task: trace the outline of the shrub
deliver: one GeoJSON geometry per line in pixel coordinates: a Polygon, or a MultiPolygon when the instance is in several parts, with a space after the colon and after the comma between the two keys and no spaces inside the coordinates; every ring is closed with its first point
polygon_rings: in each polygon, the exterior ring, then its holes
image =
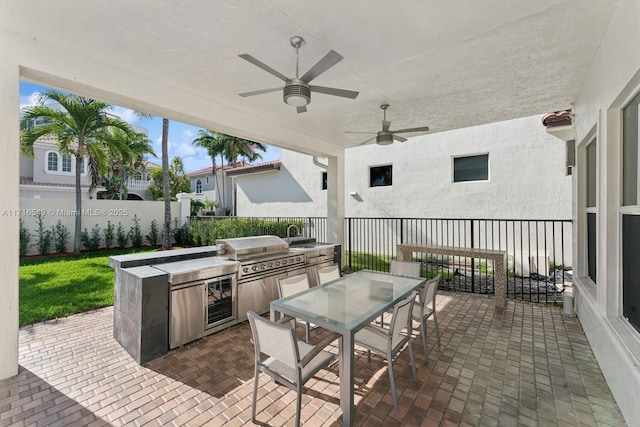
{"type": "Polygon", "coordinates": [[[70,235],[67,227],[61,223],[61,220],[58,220],[56,224],[52,229],[54,244],[56,252],[61,253],[66,252],[67,242],[70,235]]]}
{"type": "Polygon", "coordinates": [[[109,221],[108,220],[106,228],[104,230],[104,239],[105,247],[108,249],[112,247],[113,247],[115,238],[115,233],[113,224],[109,221]]]}
{"type": "Polygon", "coordinates": [[[138,248],[142,247],[143,243],[143,236],[140,225],[140,221],[135,214],[133,220],[134,225],[131,228],[129,232],[129,237],[134,248],[138,248]]]}
{"type": "Polygon", "coordinates": [[[29,247],[29,243],[31,236],[30,231],[26,228],[24,226],[22,219],[19,219],[19,253],[21,257],[25,256],[29,247]]]}
{"type": "Polygon", "coordinates": [[[121,223],[119,221],[119,224],[116,231],[116,240],[119,248],[123,248],[127,246],[129,239],[129,235],[125,232],[121,223]]]}
{"type": "Polygon", "coordinates": [[[101,243],[100,228],[97,223],[91,230],[90,234],[85,227],[84,231],[81,234],[81,241],[86,250],[95,251],[99,249],[101,243]]]}
{"type": "Polygon", "coordinates": [[[275,221],[250,218],[226,218],[222,219],[200,220],[191,221],[189,225],[185,229],[180,231],[181,235],[176,234],[176,244],[179,238],[182,241],[188,241],[195,246],[214,245],[218,239],[225,238],[230,238],[269,234],[281,237],[286,237],[286,230],[291,225],[296,225],[302,230],[304,226],[303,222],[298,220],[284,221],[275,221]]]}
{"type": "Polygon", "coordinates": [[[37,218],[38,231],[36,243],[36,247],[41,255],[46,255],[51,251],[51,247],[53,238],[52,234],[50,230],[46,230],[44,226],[44,216],[42,213],[38,213],[37,218]]]}
{"type": "Polygon", "coordinates": [[[176,244],[176,245],[181,246],[189,246],[193,244],[191,237],[190,228],[188,222],[180,226],[178,224],[178,219],[174,217],[174,224],[173,228],[172,228],[176,244]]]}
{"type": "Polygon", "coordinates": [[[156,220],[155,219],[151,221],[150,226],[150,231],[148,235],[146,235],[146,239],[151,246],[156,246],[158,245],[159,231],[158,224],[156,220]]]}

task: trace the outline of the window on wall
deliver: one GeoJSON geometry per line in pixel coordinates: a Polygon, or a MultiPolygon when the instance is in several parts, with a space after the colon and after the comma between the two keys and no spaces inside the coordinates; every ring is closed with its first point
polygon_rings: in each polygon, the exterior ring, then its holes
{"type": "Polygon", "coordinates": [[[453,158],[453,181],[456,182],[481,181],[488,181],[489,177],[489,155],[487,154],[480,155],[459,157],[453,158]]]}
{"type": "Polygon", "coordinates": [[[586,150],[586,216],[587,234],[586,238],[587,250],[587,269],[588,275],[595,284],[596,282],[596,269],[597,259],[596,254],[597,232],[597,142],[595,138],[588,143],[586,150]]]}
{"type": "Polygon", "coordinates": [[[328,173],[326,172],[322,172],[321,181],[321,186],[322,190],[327,190],[328,188],[328,173]]]}
{"type": "Polygon", "coordinates": [[[392,165],[387,165],[385,166],[370,167],[370,187],[387,186],[392,186],[392,165]]]}
{"type": "Polygon", "coordinates": [[[136,172],[134,176],[134,179],[137,180],[142,180],[142,173],[140,172],[136,172]]]}
{"type": "Polygon", "coordinates": [[[57,171],[58,169],[58,154],[56,153],[51,152],[47,154],[47,170],[50,171],[57,171]]]}
{"type": "Polygon", "coordinates": [[[62,172],[69,172],[69,174],[72,170],[72,159],[70,155],[62,155],[62,172]]]}
{"type": "Polygon", "coordinates": [[[197,179],[196,182],[196,193],[202,193],[202,181],[199,179],[197,179]]]}
{"type": "Polygon", "coordinates": [[[622,283],[623,315],[633,327],[640,331],[640,196],[639,167],[640,161],[639,144],[640,136],[639,127],[640,114],[639,116],[640,92],[629,103],[623,110],[623,137],[622,148],[623,152],[622,161],[622,177],[623,185],[622,204],[624,208],[622,214],[622,283]]]}

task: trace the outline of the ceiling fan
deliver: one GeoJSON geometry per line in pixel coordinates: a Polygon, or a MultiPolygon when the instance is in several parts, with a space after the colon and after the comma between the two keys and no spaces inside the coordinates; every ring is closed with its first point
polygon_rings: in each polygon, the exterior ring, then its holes
{"type": "Polygon", "coordinates": [[[354,99],[358,96],[359,92],[321,86],[311,85],[309,83],[323,73],[343,59],[341,55],[332,50],[327,54],[303,75],[299,78],[299,48],[303,46],[305,42],[301,36],[295,36],[290,39],[291,44],[296,50],[296,74],[294,78],[289,78],[281,73],[248,54],[240,54],[239,57],[251,63],[277,77],[285,82],[284,87],[272,88],[238,94],[245,97],[283,90],[283,99],[285,103],[296,107],[299,114],[307,111],[306,107],[311,101],[311,92],[316,92],[336,96],[354,99]]]}
{"type": "Polygon", "coordinates": [[[429,131],[429,127],[425,126],[421,127],[409,128],[397,130],[390,130],[391,122],[386,120],[386,111],[390,104],[383,104],[379,107],[383,110],[382,130],[377,132],[361,132],[347,131],[344,133],[371,134],[377,135],[367,140],[358,145],[363,145],[375,140],[378,145],[389,145],[395,140],[402,142],[408,141],[407,139],[401,136],[395,135],[399,133],[420,132],[425,132],[429,131]]]}

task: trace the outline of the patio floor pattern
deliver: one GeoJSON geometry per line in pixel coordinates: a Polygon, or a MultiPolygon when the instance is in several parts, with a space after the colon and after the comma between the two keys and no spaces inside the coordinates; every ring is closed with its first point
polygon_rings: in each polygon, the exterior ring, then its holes
{"type": "MultiPolygon", "coordinates": [[[[429,361],[425,363],[420,339],[415,331],[413,344],[419,381],[412,383],[408,351],[404,350],[393,363],[399,399],[399,413],[393,409],[385,360],[374,355],[368,364],[365,350],[356,349],[356,426],[626,426],[625,422],[601,372],[577,318],[563,318],[560,307],[509,300],[504,313],[494,313],[494,298],[466,293],[440,292],[437,299],[441,346],[436,346],[435,333],[429,336],[429,361]]],[[[245,322],[187,345],[143,366],[137,365],[112,337],[113,311],[110,307],[25,327],[20,330],[20,370],[16,377],[0,381],[0,426],[68,426],[133,425],[250,426],[254,355],[249,324],[245,322]]],[[[338,365],[334,364],[308,382],[303,398],[302,421],[305,426],[341,426],[338,365]]],[[[258,420],[271,426],[294,425],[296,393],[269,381],[263,374],[259,383],[258,420]]],[[[323,332],[312,332],[312,341],[320,339],[323,332]]]]}

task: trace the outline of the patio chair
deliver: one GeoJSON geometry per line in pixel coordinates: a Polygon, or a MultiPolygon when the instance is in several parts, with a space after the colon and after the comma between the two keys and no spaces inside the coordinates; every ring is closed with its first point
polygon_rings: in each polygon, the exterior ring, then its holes
{"type": "Polygon", "coordinates": [[[336,279],[340,278],[341,276],[340,268],[338,264],[334,264],[326,267],[318,268],[315,269],[316,274],[317,284],[320,285],[336,279]]]}
{"type": "Polygon", "coordinates": [[[408,276],[416,277],[420,277],[421,273],[421,263],[412,261],[404,261],[392,260],[390,263],[390,273],[393,274],[408,276]]]}
{"type": "Polygon", "coordinates": [[[414,356],[411,343],[412,329],[412,310],[417,295],[417,291],[413,291],[411,295],[398,303],[394,306],[392,318],[388,329],[372,324],[367,325],[356,333],[354,339],[354,343],[367,349],[368,361],[370,361],[371,351],[387,359],[388,369],[394,405],[394,409],[398,412],[398,406],[392,362],[394,356],[399,353],[406,344],[408,344],[413,383],[417,381],[414,356]],[[406,328],[406,333],[401,332],[406,328]]]}
{"type": "MultiPolygon", "coordinates": [[[[287,297],[308,289],[310,286],[307,273],[304,273],[296,275],[277,279],[277,285],[279,298],[287,297]]],[[[301,319],[293,319],[293,322],[296,327],[300,323],[305,329],[305,340],[308,344],[310,337],[310,328],[316,325],[311,325],[307,322],[301,319]]]]}
{"type": "MultiPolygon", "coordinates": [[[[257,424],[256,417],[257,391],[260,371],[267,374],[277,383],[285,386],[297,392],[297,402],[295,423],[296,427],[300,426],[300,419],[303,385],[319,371],[328,366],[337,356],[323,349],[338,338],[338,334],[334,333],[328,336],[315,346],[297,340],[294,328],[285,324],[276,323],[262,317],[251,310],[247,314],[250,323],[255,351],[254,383],[252,405],[252,421],[257,424]],[[268,357],[263,361],[263,354],[268,357]]],[[[280,321],[285,323],[291,319],[286,317],[280,321]]]]}
{"type": "Polygon", "coordinates": [[[420,334],[423,345],[423,348],[425,356],[425,361],[428,361],[427,340],[427,321],[429,317],[433,316],[434,321],[438,347],[440,346],[440,335],[437,321],[436,308],[436,294],[440,279],[440,273],[437,276],[427,281],[423,289],[419,295],[419,300],[417,304],[414,304],[412,311],[412,318],[420,323],[420,334]]]}
{"type": "MultiPolygon", "coordinates": [[[[421,262],[391,260],[390,265],[390,273],[392,274],[408,276],[416,277],[420,277],[421,269],[421,262]]],[[[380,318],[380,323],[383,327],[384,323],[384,312],[380,318]]],[[[390,309],[387,313],[391,313],[390,309]]]]}

